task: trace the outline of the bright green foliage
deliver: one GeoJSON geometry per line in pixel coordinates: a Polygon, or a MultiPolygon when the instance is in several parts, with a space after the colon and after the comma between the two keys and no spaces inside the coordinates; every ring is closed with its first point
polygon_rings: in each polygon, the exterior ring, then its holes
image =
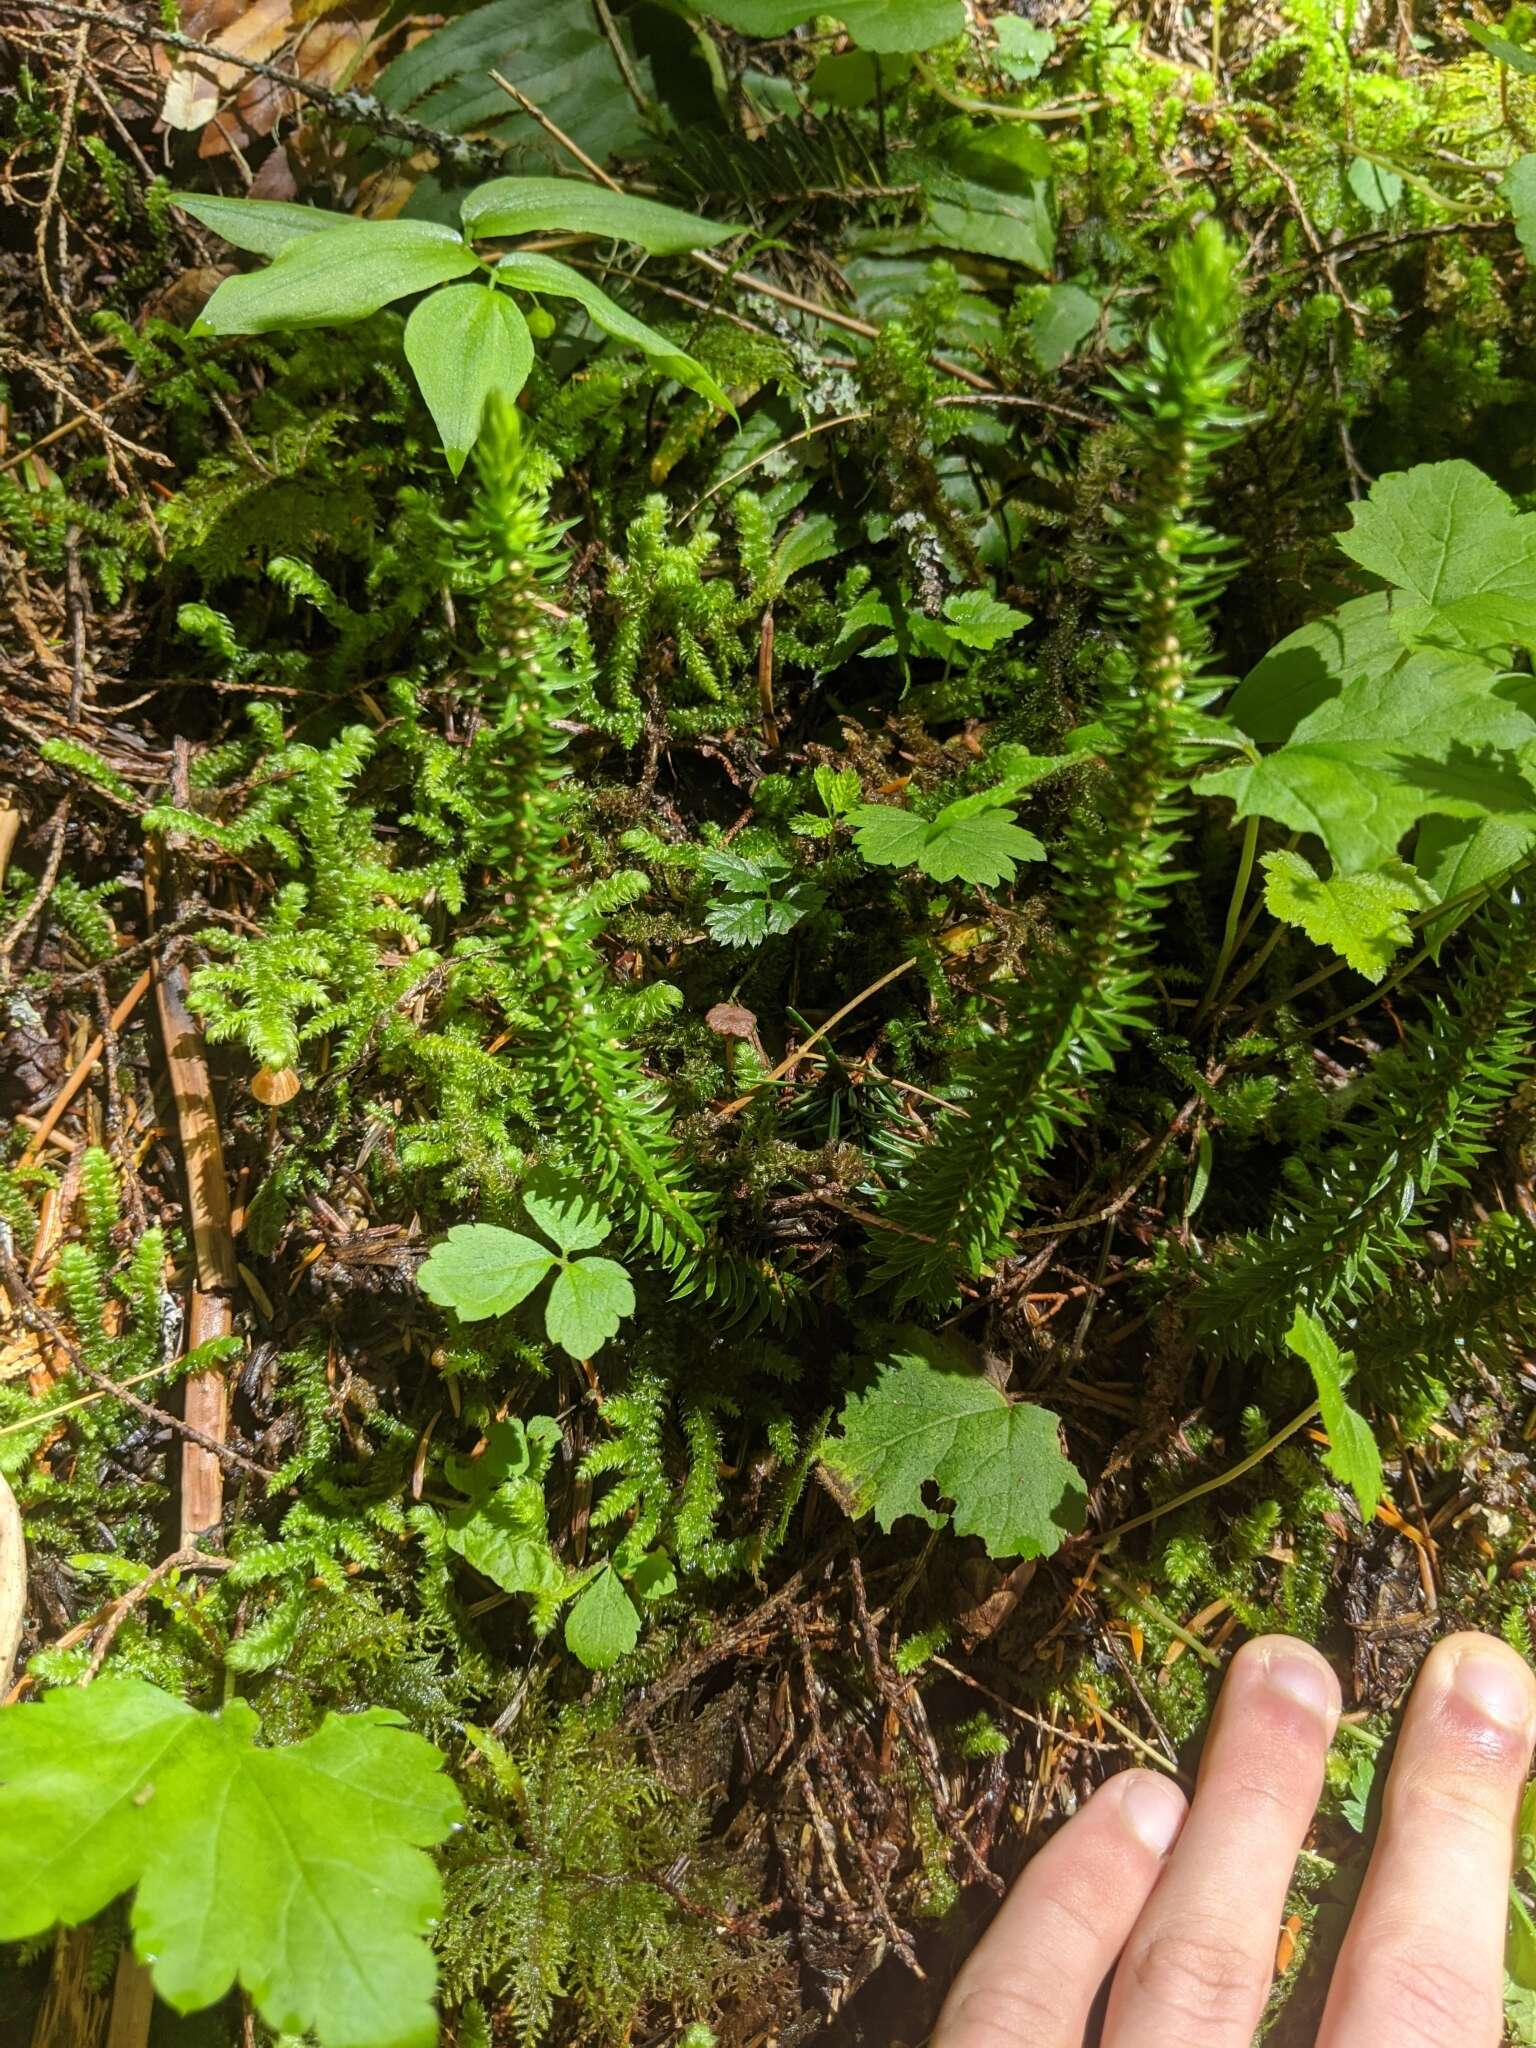
{"type": "Polygon", "coordinates": [[[664,1114],[637,1059],[607,1022],[594,907],[570,886],[560,845],[564,827],[558,719],[583,661],[584,641],[551,627],[543,594],[558,566],[543,525],[544,495],[531,481],[514,413],[500,406],[489,416],[480,447],[481,490],[458,535],[470,587],[480,600],[485,653],[480,664],[497,706],[479,737],[473,759],[487,816],[474,851],[500,868],[507,931],[502,953],[518,974],[532,1053],[542,1069],[550,1111],[572,1159],[580,1159],[589,1184],[618,1203],[634,1233],[681,1286],[730,1287],[741,1283],[710,1255],[702,1199],[687,1187],[664,1114]]]}
{"type": "Polygon", "coordinates": [[[722,895],[705,916],[706,929],[719,943],[733,947],[755,947],[769,936],[787,933],[822,906],[825,892],[798,874],[792,863],[777,854],[737,854],[722,850],[708,850],[699,857],[699,870],[722,886],[722,895]]]}
{"type": "Polygon", "coordinates": [[[1168,302],[1143,372],[1123,376],[1126,416],[1141,450],[1140,498],[1115,546],[1117,608],[1125,615],[1136,662],[1121,695],[1101,708],[1116,732],[1099,818],[1084,814],[1061,855],[1060,945],[1010,1001],[1007,1027],[980,1051],[957,1089],[967,1114],[946,1117],[883,1205],[893,1230],[882,1243],[884,1270],[899,1298],[948,1299],[962,1274],[976,1275],[1007,1250],[1006,1229],[1026,1179],[1037,1169],[1062,1126],[1077,1119],[1081,1074],[1106,1067],[1140,1017],[1144,950],[1172,844],[1168,799],[1178,757],[1181,700],[1203,644],[1193,608],[1214,589],[1215,539],[1195,514],[1214,455],[1232,430],[1231,392],[1239,374],[1229,343],[1235,316],[1231,253],[1208,223],[1171,260],[1168,302]]]}
{"type": "MultiPolygon", "coordinates": [[[[953,40],[963,32],[966,20],[960,0],[842,0],[835,13],[862,49],[888,54],[926,51],[953,40]]],[[[708,0],[704,12],[740,31],[757,36],[778,36],[816,18],[817,10],[806,6],[803,0],[708,0]]]]}
{"type": "Polygon", "coordinates": [[[1011,1402],[962,1350],[911,1329],[897,1336],[868,1391],[851,1396],[841,1418],[841,1433],[824,1446],[824,1461],[851,1487],[856,1513],[871,1511],[886,1530],[901,1516],[916,1516],[937,1528],[945,1518],[924,1503],[924,1488],[931,1485],[951,1501],[955,1533],[979,1535],[993,1557],[1048,1555],[1081,1527],[1087,1501],[1079,1477],[1060,1449],[1057,1416],[1029,1402],[1011,1402]]]}
{"type": "Polygon", "coordinates": [[[847,813],[860,854],[871,866],[916,867],[931,879],[994,886],[1013,882],[1018,863],[1045,859],[1046,849],[1034,834],[1018,826],[1007,813],[1023,788],[1062,766],[1066,757],[1027,757],[1011,759],[1005,779],[993,787],[953,801],[928,819],[889,805],[862,805],[847,813]]]}
{"type": "Polygon", "coordinates": [[[277,2033],[315,2033],[323,2048],[428,2048],[437,2037],[433,1964],[424,1938],[441,1908],[441,1887],[425,1850],[445,1839],[461,1808],[432,1748],[385,1711],[328,1718],[316,1736],[291,1748],[257,1749],[258,1719],[241,1701],[207,1717],[139,1680],[102,1680],[86,1691],[64,1689],[0,1716],[0,1817],[10,1849],[0,1881],[0,1937],[15,1940],[81,1922],[132,1887],[134,1940],[165,2000],[183,2013],[214,2003],[239,1981],[277,2033]]]}
{"type": "Polygon", "coordinates": [[[588,2036],[600,2048],[625,2048],[642,2008],[661,2000],[686,2012],[711,2011],[722,1988],[770,1960],[763,1945],[754,1953],[718,1931],[739,1892],[716,1867],[697,1810],[674,1799],[619,1738],[573,1716],[555,1729],[523,1730],[511,1748],[476,1730],[470,1736],[483,1761],[468,1827],[446,1854],[447,1914],[443,1938],[444,1985],[452,1998],[487,1992],[507,2014],[507,2038],[526,2048],[548,2040],[557,2000],[576,2001],[588,2036]],[[684,1911],[654,1879],[686,1857],[688,1899],[715,1907],[720,1919],[684,1911]]]}
{"type": "Polygon", "coordinates": [[[1413,933],[1404,913],[1421,906],[1424,894],[1411,870],[1404,867],[1355,875],[1333,874],[1322,878],[1301,854],[1284,850],[1264,855],[1266,906],[1276,918],[1298,925],[1316,943],[1334,950],[1357,972],[1376,982],[1382,978],[1399,948],[1408,942],[1413,933]]]}
{"type": "Polygon", "coordinates": [[[1393,586],[1289,637],[1253,671],[1231,701],[1230,716],[1255,739],[1284,741],[1273,753],[1203,779],[1201,791],[1233,796],[1239,817],[1262,816],[1319,836],[1335,862],[1354,875],[1395,861],[1405,834],[1421,819],[1500,819],[1526,830],[1536,827],[1536,794],[1527,772],[1536,726],[1524,694],[1508,677],[1509,646],[1536,637],[1536,611],[1529,598],[1530,564],[1536,557],[1536,514],[1516,514],[1507,496],[1469,463],[1447,461],[1384,477],[1375,484],[1339,543],[1359,564],[1393,586]]]}
{"type": "Polygon", "coordinates": [[[648,250],[670,253],[720,242],[737,230],[687,216],[679,210],[565,179],[505,177],[476,188],[461,203],[462,232],[434,221],[362,220],[279,203],[177,194],[177,203],[240,247],[273,256],[268,269],[225,279],[204,307],[194,331],[211,334],[252,334],[342,323],[364,318],[396,300],[425,291],[406,324],[405,353],[441,435],[450,468],[456,476],[476,441],[489,400],[512,401],[523,387],[534,359],[528,323],[503,288],[575,299],[601,330],[658,359],[665,371],[727,410],[730,402],[703,365],[623,309],[578,270],[538,252],[514,252],[497,260],[477,253],[474,240],[564,230],[635,241],[648,250]],[[478,270],[486,281],[467,288],[431,291],[478,270]]]}
{"type": "Polygon", "coordinates": [[[448,1483],[470,1497],[467,1504],[449,1512],[446,1545],[506,1592],[534,1595],[535,1625],[547,1630],[567,1589],[566,1574],[550,1548],[543,1483],[561,1436],[558,1424],[548,1417],[533,1417],[526,1425],[514,1419],[492,1425],[482,1454],[475,1458],[449,1457],[444,1467],[448,1483]]]}
{"type": "Polygon", "coordinates": [[[578,1360],[592,1357],[635,1309],[634,1292],[624,1268],[612,1259],[571,1256],[603,1242],[611,1230],[610,1218],[572,1187],[547,1175],[524,1190],[524,1207],[558,1247],[557,1253],[535,1240],[494,1225],[457,1225],[421,1268],[420,1285],[427,1297],[470,1323],[506,1313],[528,1297],[553,1269],[557,1274],[544,1308],[547,1336],[578,1360]]]}
{"type": "Polygon", "coordinates": [[[1317,1315],[1354,1308],[1390,1283],[1394,1270],[1414,1256],[1412,1223],[1435,1199],[1465,1186],[1469,1171],[1486,1150],[1499,1107],[1532,1060],[1529,1020],[1536,1003],[1536,909],[1528,902],[1490,907],[1476,926],[1453,999],[1435,998],[1401,1050],[1381,1056],[1360,1120],[1343,1124],[1334,1153],[1300,1197],[1286,1200],[1267,1232],[1248,1236],[1207,1266],[1196,1305],[1197,1327],[1227,1352],[1257,1346],[1277,1352],[1299,1306],[1317,1315]]]}
{"type": "Polygon", "coordinates": [[[1305,1310],[1299,1310],[1285,1338],[1289,1348],[1309,1366],[1317,1390],[1319,1410],[1330,1441],[1323,1460],[1331,1473],[1354,1492],[1363,1522],[1371,1521],[1383,1491],[1380,1453],[1368,1423],[1347,1401],[1344,1390],[1354,1370],[1353,1353],[1341,1352],[1321,1324],[1305,1310]]]}

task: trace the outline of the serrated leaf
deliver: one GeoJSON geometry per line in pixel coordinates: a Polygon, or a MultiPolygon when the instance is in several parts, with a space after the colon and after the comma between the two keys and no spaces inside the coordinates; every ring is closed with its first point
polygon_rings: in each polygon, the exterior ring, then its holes
{"type": "Polygon", "coordinates": [[[709,908],[704,918],[705,930],[719,944],[735,948],[759,946],[769,933],[769,898],[765,895],[742,895],[730,894],[709,908]]]}
{"type": "Polygon", "coordinates": [[[1381,980],[1397,950],[1412,938],[1412,929],[1404,913],[1423,906],[1426,893],[1417,878],[1399,864],[1373,873],[1319,876],[1311,864],[1295,851],[1277,851],[1264,856],[1266,905],[1275,917],[1303,928],[1309,938],[1341,955],[1352,968],[1372,981],[1381,980]]]}
{"type": "Polygon", "coordinates": [[[998,601],[984,590],[970,590],[952,594],[944,601],[943,614],[952,638],[961,645],[974,650],[988,651],[1010,638],[1029,622],[1030,615],[998,601]]]}
{"type": "Polygon", "coordinates": [[[486,404],[495,393],[511,402],[522,388],[533,364],[533,345],[525,319],[507,293],[492,286],[461,284],[432,292],[411,311],[403,338],[406,355],[442,439],[450,470],[457,477],[479,434],[486,404]]]}
{"type": "Polygon", "coordinates": [[[1370,1523],[1382,1494],[1382,1471],[1379,1451],[1368,1423],[1346,1400],[1344,1390],[1353,1369],[1353,1354],[1341,1352],[1316,1318],[1299,1308],[1285,1339],[1290,1349],[1309,1366],[1317,1392],[1322,1420],[1330,1442],[1323,1461],[1328,1470],[1355,1494],[1363,1521],[1370,1523]]]}
{"type": "Polygon", "coordinates": [[[426,1937],[441,1910],[441,1889],[427,1849],[444,1839],[462,1810],[438,1752],[385,1710],[329,1715],[315,1735],[292,1747],[256,1748],[259,1719],[247,1704],[234,1700],[217,1716],[202,1715],[142,1680],[101,1679],[87,1689],[65,1688],[0,1714],[0,1824],[7,1850],[0,1868],[0,1940],[32,1939],[60,1923],[77,1926],[133,1886],[133,1941],[163,1999],[181,2013],[213,2005],[240,1982],[274,2033],[317,2036],[323,2048],[430,2048],[437,2038],[433,1963],[426,1937]]]}
{"type": "Polygon", "coordinates": [[[671,254],[714,246],[745,230],[738,224],[712,222],[673,207],[569,178],[530,176],[495,179],[467,194],[460,209],[463,226],[471,236],[516,236],[553,231],[587,233],[636,244],[653,254],[671,254]]]}
{"type": "Polygon", "coordinates": [[[529,1296],[557,1261],[553,1252],[535,1240],[492,1224],[455,1225],[422,1265],[418,1277],[421,1291],[437,1305],[453,1309],[462,1321],[471,1322],[506,1313],[529,1296]]]}
{"type": "Polygon", "coordinates": [[[447,282],[481,267],[455,230],[426,220],[353,221],[289,241],[265,269],[224,279],[205,306],[192,331],[213,334],[257,333],[346,323],[365,317],[397,299],[447,282]]]}
{"type": "Polygon", "coordinates": [[[827,1443],[823,1459],[853,1490],[859,1512],[872,1511],[883,1530],[907,1514],[936,1526],[941,1518],[923,1500],[929,1486],[952,1501],[955,1532],[978,1535],[993,1558],[1046,1556],[1083,1526],[1087,1499],[1076,1471],[1060,1450],[1057,1417],[1029,1402],[1010,1403],[984,1374],[944,1339],[907,1330],[884,1359],[873,1387],[848,1399],[841,1420],[841,1435],[827,1443]]]}
{"type": "Polygon", "coordinates": [[[496,266],[499,279],[517,289],[575,300],[601,330],[649,355],[678,382],[695,391],[725,412],[732,412],[730,399],[704,367],[660,333],[621,308],[589,279],[566,264],[532,251],[514,251],[500,258],[496,266]]]}
{"type": "Polygon", "coordinates": [[[1044,859],[1046,850],[1036,836],[1013,822],[1006,808],[1016,791],[1008,784],[955,801],[928,821],[887,805],[862,805],[849,813],[859,852],[873,866],[914,866],[935,881],[958,880],[991,887],[1014,879],[1018,862],[1044,859]]]}
{"type": "Polygon", "coordinates": [[[1501,670],[1507,649],[1427,648],[1408,649],[1394,623],[1405,601],[1398,592],[1381,591],[1345,604],[1336,612],[1302,627],[1277,644],[1245,677],[1226,708],[1231,722],[1258,742],[1283,742],[1308,715],[1350,683],[1400,678],[1438,688],[1486,691],[1501,670]]]}
{"type": "Polygon", "coordinates": [[[610,1234],[612,1227],[609,1216],[585,1190],[569,1179],[542,1167],[530,1176],[521,1193],[524,1209],[541,1230],[566,1254],[595,1248],[610,1234]]]}
{"type": "Polygon", "coordinates": [[[1340,536],[1339,545],[1354,561],[1416,598],[1435,619],[1478,644],[1491,637],[1536,643],[1536,515],[1518,513],[1506,493],[1471,463],[1455,459],[1381,476],[1354,511],[1352,527],[1340,536]]]}
{"type": "Polygon", "coordinates": [[[169,195],[174,204],[241,250],[272,256],[299,238],[327,231],[348,222],[349,216],[325,209],[288,202],[242,199],[213,194],[175,192],[169,195]]]}
{"type": "Polygon", "coordinates": [[[1048,273],[1055,259],[1055,231],[1048,180],[1038,180],[1026,191],[1008,191],[940,169],[924,177],[929,196],[929,219],[933,232],[930,240],[945,248],[955,248],[1048,273]]]}
{"type": "Polygon", "coordinates": [[[1198,781],[1200,793],[1233,796],[1239,817],[1258,814],[1321,837],[1337,867],[1353,873],[1379,868],[1394,856],[1406,831],[1425,815],[1474,816],[1485,810],[1510,810],[1522,803],[1523,779],[1507,757],[1536,735],[1536,723],[1516,700],[1518,685],[1495,684],[1485,671],[1477,689],[1447,680],[1443,670],[1411,660],[1399,671],[1360,675],[1299,720],[1287,744],[1261,761],[1219,771],[1198,781]]]}
{"type": "Polygon", "coordinates": [[[605,1257],[582,1258],[562,1267],[555,1278],[545,1309],[546,1332],[551,1341],[561,1345],[573,1359],[583,1360],[591,1357],[617,1332],[621,1320],[635,1312],[634,1289],[623,1266],[605,1257]]]}
{"type": "Polygon", "coordinates": [[[819,798],[829,818],[841,818],[857,803],[861,794],[861,782],[857,771],[851,768],[835,769],[826,763],[820,763],[813,769],[813,783],[819,798]]]}
{"type": "Polygon", "coordinates": [[[543,1483],[561,1432],[551,1417],[534,1417],[526,1426],[515,1418],[491,1426],[483,1453],[477,1458],[450,1457],[444,1464],[448,1483],[470,1496],[468,1503],[450,1511],[446,1519],[446,1545],[503,1590],[514,1594],[550,1592],[562,1585],[566,1574],[550,1547],[543,1483]]]}
{"type": "Polygon", "coordinates": [[[640,1615],[618,1573],[611,1566],[605,1566],[572,1606],[566,1620],[564,1634],[566,1646],[589,1670],[607,1670],[635,1648],[640,1632],[640,1615]]]}

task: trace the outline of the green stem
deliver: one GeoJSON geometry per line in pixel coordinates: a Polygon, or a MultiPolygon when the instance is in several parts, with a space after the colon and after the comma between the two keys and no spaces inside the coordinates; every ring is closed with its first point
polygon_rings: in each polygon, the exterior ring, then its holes
{"type": "Polygon", "coordinates": [[[1254,867],[1261,819],[1255,814],[1247,819],[1237,873],[1235,877],[1219,956],[1210,984],[1196,1014],[1194,1023],[1197,1027],[1215,1002],[1237,946],[1242,913],[1254,867]]]}

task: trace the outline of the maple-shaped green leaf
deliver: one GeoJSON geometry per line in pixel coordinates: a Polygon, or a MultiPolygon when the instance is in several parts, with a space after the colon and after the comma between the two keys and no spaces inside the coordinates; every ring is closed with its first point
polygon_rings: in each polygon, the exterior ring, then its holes
{"type": "Polygon", "coordinates": [[[544,1244],[493,1224],[455,1225],[422,1265],[417,1279],[423,1293],[437,1305],[453,1309],[462,1321],[471,1322],[506,1313],[530,1295],[558,1260],[544,1244]]]}
{"type": "Polygon", "coordinates": [[[437,2038],[434,1965],[426,1937],[441,1910],[441,1887],[427,1850],[447,1837],[462,1808],[437,1751],[385,1710],[330,1715],[312,1737],[291,1747],[257,1748],[258,1717],[243,1701],[206,1716],[140,1679],[104,1679],[0,1712],[0,1941],[33,1939],[58,1924],[79,1925],[133,1886],[132,1937],[162,1999],[182,2013],[215,2004],[239,1982],[274,2033],[317,2036],[322,2048],[430,2048],[437,2038]]]}
{"type": "MultiPolygon", "coordinates": [[[[891,805],[861,805],[848,813],[860,854],[872,866],[915,867],[936,881],[960,880],[971,884],[994,885],[1013,881],[1018,863],[1045,859],[1046,849],[1036,836],[1013,822],[1007,808],[1025,783],[1036,778],[1023,763],[1015,763],[1008,779],[993,788],[954,801],[928,820],[891,805]]],[[[1043,773],[1061,764],[1059,757],[1024,757],[1043,773]]]]}
{"type": "Polygon", "coordinates": [[[1309,1366],[1317,1392],[1321,1417],[1330,1442],[1323,1459],[1328,1470],[1355,1494],[1363,1521],[1371,1521],[1382,1493],[1381,1457],[1369,1424],[1346,1400],[1344,1391],[1354,1367],[1353,1353],[1341,1352],[1321,1324],[1307,1311],[1298,1309],[1285,1339],[1290,1349],[1309,1366]]]}
{"type": "Polygon", "coordinates": [[[1030,615],[1001,602],[983,590],[970,590],[953,594],[944,601],[943,614],[950,636],[959,646],[980,651],[990,650],[1010,638],[1029,622],[1030,615]]]}
{"type": "Polygon", "coordinates": [[[444,1468],[448,1483],[469,1496],[467,1503],[447,1514],[445,1541],[450,1549],[508,1593],[554,1594],[567,1577],[549,1542],[543,1482],[562,1432],[550,1417],[534,1417],[525,1425],[515,1418],[491,1425],[483,1452],[476,1458],[449,1456],[444,1468]]]}
{"type": "Polygon", "coordinates": [[[1408,647],[1394,622],[1407,600],[1397,591],[1379,591],[1350,602],[1290,634],[1266,654],[1245,677],[1225,708],[1230,721],[1257,742],[1276,743],[1288,740],[1300,721],[1351,682],[1397,677],[1415,688],[1421,680],[1436,689],[1487,690],[1507,663],[1507,647],[1408,647]]]}
{"type": "Polygon", "coordinates": [[[1417,600],[1421,614],[1406,621],[1411,632],[1446,626],[1477,644],[1491,636],[1531,645],[1536,642],[1536,515],[1518,513],[1508,495],[1471,463],[1453,459],[1379,477],[1363,502],[1355,506],[1353,526],[1339,538],[1339,545],[1352,559],[1417,600]]]}
{"type": "Polygon", "coordinates": [[[569,1610],[564,1632],[566,1647],[590,1670],[605,1670],[633,1650],[640,1634],[640,1615],[618,1572],[609,1564],[600,1571],[569,1610]]]}
{"type": "Polygon", "coordinates": [[[907,1514],[937,1526],[942,1518],[924,1502],[924,1489],[931,1487],[952,1501],[955,1532],[978,1535],[993,1558],[1046,1556],[1083,1526],[1087,1499],[1079,1475],[1061,1451],[1057,1416],[1029,1402],[1011,1402],[956,1346],[930,1334],[910,1330],[899,1333],[871,1388],[850,1397],[841,1416],[841,1435],[827,1442],[824,1462],[851,1487],[857,1512],[872,1511],[883,1530],[907,1514]]]}
{"type": "Polygon", "coordinates": [[[1466,687],[1433,668],[1411,660],[1400,670],[1359,675],[1300,719],[1286,744],[1257,762],[1218,771],[1196,784],[1201,793],[1230,795],[1240,816],[1259,815],[1320,836],[1338,868],[1356,873],[1380,867],[1394,856],[1405,833],[1419,818],[1432,814],[1466,817],[1530,806],[1515,754],[1536,735],[1536,722],[1518,700],[1525,685],[1517,678],[1503,683],[1485,674],[1478,687],[1466,687]]]}
{"type": "Polygon", "coordinates": [[[1304,857],[1293,851],[1277,851],[1264,856],[1266,905],[1275,917],[1302,928],[1310,938],[1340,954],[1352,968],[1372,981],[1381,980],[1397,950],[1412,938],[1412,929],[1404,913],[1424,905],[1428,895],[1416,876],[1400,862],[1371,873],[1320,876],[1304,857]]]}

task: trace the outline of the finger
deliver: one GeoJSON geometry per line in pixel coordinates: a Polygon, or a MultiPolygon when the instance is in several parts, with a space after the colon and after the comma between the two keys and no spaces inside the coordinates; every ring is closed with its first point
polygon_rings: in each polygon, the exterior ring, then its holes
{"type": "Polygon", "coordinates": [[[1108,1781],[1029,1863],[956,1980],[943,2009],[930,2048],[1081,2048],[1094,2000],[1157,1880],[1187,1812],[1185,1798],[1175,1785],[1151,1772],[1128,1771],[1108,1781]]]}
{"type": "Polygon", "coordinates": [[[1286,1637],[1265,1637],[1243,1646],[1228,1669],[1203,1759],[1193,1807],[1168,1868],[1131,1935],[1112,1988],[1104,2036],[1105,2048],[1248,2048],[1268,1992],[1280,1920],[1293,1866],[1321,1790],[1325,1760],[1340,1708],[1338,1681],[1317,1651],[1286,1637]]]}
{"type": "Polygon", "coordinates": [[[1337,1966],[1317,2048],[1373,2048],[1385,2041],[1407,2048],[1493,2048],[1502,2038],[1503,1957],[1508,1888],[1520,1797],[1536,1731],[1536,1682],[1518,1655],[1496,1638],[1462,1633],[1444,1640],[1431,1652],[1415,1685],[1384,1795],[1380,1834],[1337,1966]]]}

